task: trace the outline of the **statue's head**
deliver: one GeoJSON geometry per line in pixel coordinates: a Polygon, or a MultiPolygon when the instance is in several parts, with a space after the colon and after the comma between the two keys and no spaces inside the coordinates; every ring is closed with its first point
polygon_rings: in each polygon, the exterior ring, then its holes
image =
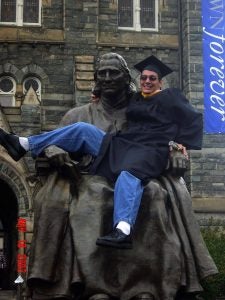
{"type": "Polygon", "coordinates": [[[113,96],[119,93],[123,90],[128,90],[130,85],[131,80],[130,71],[124,58],[120,55],[116,53],[108,53],[101,56],[99,60],[97,69],[95,73],[95,77],[96,87],[103,96],[113,96]]]}

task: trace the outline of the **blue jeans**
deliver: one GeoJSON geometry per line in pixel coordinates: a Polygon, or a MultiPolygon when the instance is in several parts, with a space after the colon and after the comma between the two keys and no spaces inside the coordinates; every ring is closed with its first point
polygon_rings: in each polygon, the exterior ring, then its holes
{"type": "MultiPolygon", "coordinates": [[[[84,154],[90,154],[96,157],[98,155],[104,136],[107,133],[93,125],[82,122],[76,123],[47,132],[41,134],[28,137],[29,144],[32,157],[36,157],[47,147],[51,145],[55,145],[68,152],[74,152],[78,151],[84,154]]],[[[133,226],[135,222],[140,204],[143,191],[143,185],[140,179],[137,178],[130,173],[124,170],[119,175],[115,183],[114,202],[114,211],[113,222],[115,227],[120,221],[124,221],[133,226]]]]}
{"type": "Polygon", "coordinates": [[[28,137],[29,144],[31,153],[33,158],[34,158],[41,154],[45,148],[51,145],[57,146],[68,152],[74,152],[79,151],[85,154],[90,154],[97,157],[105,132],[90,124],[82,122],[78,122],[64,127],[58,128],[54,130],[37,135],[28,137]]]}
{"type": "Polygon", "coordinates": [[[118,177],[115,184],[114,195],[114,213],[113,218],[114,226],[116,226],[120,221],[124,221],[128,223],[132,226],[135,224],[136,219],[140,205],[141,200],[143,192],[143,185],[140,179],[134,176],[130,173],[126,171],[122,171],[118,177]]]}

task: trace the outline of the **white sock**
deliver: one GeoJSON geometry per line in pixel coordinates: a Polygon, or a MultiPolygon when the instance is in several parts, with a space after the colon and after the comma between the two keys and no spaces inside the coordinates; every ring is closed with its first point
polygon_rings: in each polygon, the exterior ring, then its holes
{"type": "Polygon", "coordinates": [[[120,229],[124,234],[128,235],[130,234],[131,226],[130,224],[124,221],[120,221],[117,225],[116,228],[120,229]]]}
{"type": "Polygon", "coordinates": [[[24,137],[19,137],[19,141],[21,146],[27,151],[29,151],[29,143],[28,138],[24,137]]]}

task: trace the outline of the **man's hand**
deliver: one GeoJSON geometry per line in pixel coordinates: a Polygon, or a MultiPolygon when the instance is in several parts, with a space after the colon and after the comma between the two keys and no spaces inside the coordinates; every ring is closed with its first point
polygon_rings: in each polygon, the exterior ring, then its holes
{"type": "Polygon", "coordinates": [[[180,152],[186,157],[184,158],[188,159],[188,155],[186,147],[181,144],[177,144],[178,146],[178,151],[182,151],[180,152]]]}
{"type": "Polygon", "coordinates": [[[170,155],[170,168],[172,175],[179,176],[183,176],[188,166],[188,154],[186,148],[181,144],[176,143],[172,141],[169,143],[170,155]]]}
{"type": "Polygon", "coordinates": [[[177,142],[170,141],[169,144],[169,148],[170,152],[174,150],[180,151],[185,157],[187,159],[189,159],[188,154],[186,148],[186,147],[181,144],[175,143],[177,142]]]}

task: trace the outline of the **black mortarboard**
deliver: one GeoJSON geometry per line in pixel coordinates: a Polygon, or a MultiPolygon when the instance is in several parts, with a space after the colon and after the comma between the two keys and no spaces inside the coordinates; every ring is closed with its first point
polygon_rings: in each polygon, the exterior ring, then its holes
{"type": "Polygon", "coordinates": [[[138,71],[142,72],[143,70],[147,70],[156,72],[160,77],[161,78],[173,72],[173,70],[166,65],[153,55],[151,55],[142,61],[138,63],[135,65],[134,66],[138,71]]]}

